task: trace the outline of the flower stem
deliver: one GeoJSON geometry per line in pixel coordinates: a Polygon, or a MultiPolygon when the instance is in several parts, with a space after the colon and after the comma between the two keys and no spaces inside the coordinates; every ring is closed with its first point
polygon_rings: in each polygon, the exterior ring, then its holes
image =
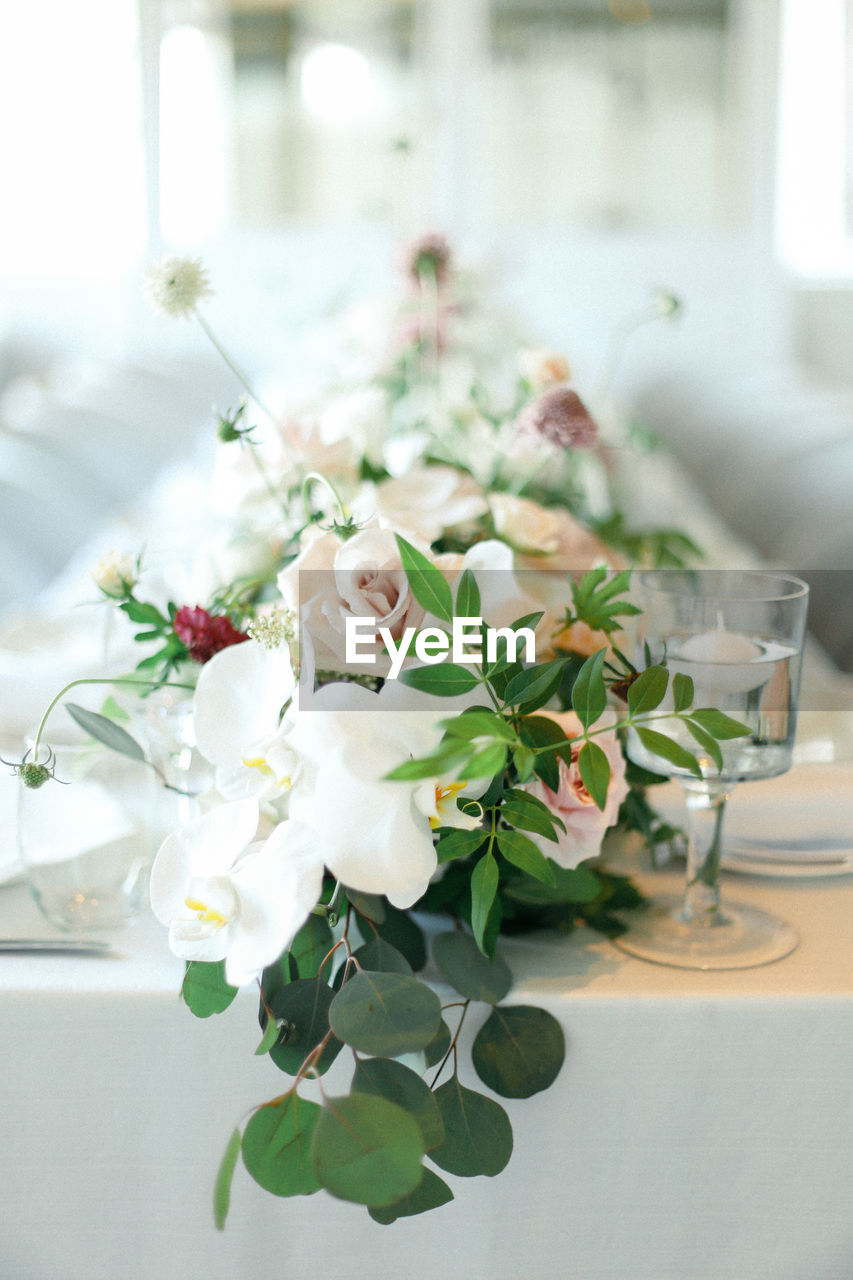
{"type": "Polygon", "coordinates": [[[41,737],[50,714],[63,696],[74,687],[85,685],[98,685],[102,684],[113,685],[127,684],[152,688],[157,687],[170,687],[194,690],[195,686],[187,683],[139,679],[135,677],[109,677],[105,678],[79,678],[72,681],[62,688],[58,694],[51,701],[43,715],[37,730],[33,748],[33,761],[38,764],[38,756],[41,737]]]}

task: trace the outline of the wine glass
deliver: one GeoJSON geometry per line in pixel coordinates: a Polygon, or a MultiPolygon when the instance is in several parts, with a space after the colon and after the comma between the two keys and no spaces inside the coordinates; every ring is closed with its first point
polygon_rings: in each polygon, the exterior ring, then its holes
{"type": "Polygon", "coordinates": [[[737,570],[652,570],[638,574],[640,645],[648,645],[652,662],[668,666],[671,686],[659,711],[672,710],[672,678],[678,671],[694,680],[694,708],[712,707],[749,726],[752,734],[720,742],[722,770],[678,719],[657,720],[653,727],[694,753],[701,769],[702,779],[648,751],[635,731],[628,730],[627,755],[644,768],[675,778],[685,791],[689,837],[685,897],[654,899],[616,943],[632,955],[663,964],[694,969],[737,969],[765,964],[789,954],[799,943],[793,927],[765,912],[744,904],[721,904],[719,878],[726,801],[737,783],[786,773],[791,763],[809,586],[789,573],[737,570]]]}

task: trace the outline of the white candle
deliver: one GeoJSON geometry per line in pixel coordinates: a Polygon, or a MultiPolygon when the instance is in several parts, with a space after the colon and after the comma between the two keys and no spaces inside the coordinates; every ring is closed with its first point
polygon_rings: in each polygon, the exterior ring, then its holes
{"type": "Polygon", "coordinates": [[[726,630],[723,624],[722,615],[718,613],[716,630],[700,633],[689,637],[680,644],[674,655],[685,660],[704,663],[737,664],[749,663],[761,655],[762,649],[744,635],[726,630]]]}
{"type": "Polygon", "coordinates": [[[739,633],[729,631],[724,627],[722,615],[718,612],[716,629],[684,638],[670,652],[670,671],[680,671],[693,678],[697,693],[703,699],[712,700],[721,695],[743,692],[761,685],[772,672],[756,661],[763,656],[764,650],[749,638],[739,633]]]}

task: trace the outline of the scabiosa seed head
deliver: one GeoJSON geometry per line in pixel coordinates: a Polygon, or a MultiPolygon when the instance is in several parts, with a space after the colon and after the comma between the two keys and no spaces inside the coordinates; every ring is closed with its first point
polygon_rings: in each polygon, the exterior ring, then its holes
{"type": "Polygon", "coordinates": [[[201,260],[187,257],[165,256],[159,262],[148,267],[143,277],[143,288],[148,301],[156,311],[168,317],[189,317],[195,314],[199,302],[212,294],[208,274],[202,264],[201,260]]]}
{"type": "Polygon", "coordinates": [[[403,261],[406,272],[416,285],[420,285],[423,278],[432,278],[438,286],[444,284],[450,275],[451,267],[451,253],[449,245],[445,237],[435,233],[427,233],[410,243],[405,250],[403,261]]]}
{"type": "Polygon", "coordinates": [[[519,426],[523,431],[540,436],[561,449],[571,450],[592,448],[598,440],[598,427],[578,395],[568,387],[556,386],[545,392],[523,410],[519,418],[519,426]]]}
{"type": "Polygon", "coordinates": [[[248,640],[249,636],[235,628],[228,617],[224,615],[213,616],[208,611],[201,607],[182,606],[177,612],[174,619],[173,628],[177,637],[186,647],[191,660],[201,664],[205,663],[222,649],[248,640]]]}
{"type": "Polygon", "coordinates": [[[31,789],[37,789],[50,779],[52,775],[48,765],[32,763],[23,763],[18,770],[18,775],[25,786],[31,789]]]}

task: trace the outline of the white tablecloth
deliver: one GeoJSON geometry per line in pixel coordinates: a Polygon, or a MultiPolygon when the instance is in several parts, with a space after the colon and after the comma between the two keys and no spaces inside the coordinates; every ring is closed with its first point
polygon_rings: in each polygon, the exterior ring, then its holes
{"type": "MultiPolygon", "coordinates": [[[[457,1200],[434,1213],[381,1228],[361,1208],[318,1196],[276,1201],[238,1168],[227,1230],[215,1232],[210,1190],[228,1135],[254,1105],[283,1091],[287,1081],[268,1059],[252,1056],[259,1037],[254,998],[247,990],[221,1018],[196,1021],[177,997],[182,967],[166,950],[162,929],[147,917],[120,938],[117,959],[0,956],[0,1014],[3,1030],[0,1121],[3,1209],[0,1221],[0,1276],[7,1280],[226,1280],[246,1276],[310,1280],[355,1280],[405,1274],[412,1280],[520,1280],[850,1280],[853,1263],[853,876],[795,881],[728,875],[726,893],[777,911],[796,925],[803,940],[794,955],[766,968],[728,973],[695,973],[658,967],[626,956],[593,932],[509,940],[505,952],[517,977],[511,1001],[543,1004],[559,1017],[567,1036],[567,1061],[554,1087],[528,1101],[506,1104],[515,1129],[515,1154],[497,1179],[452,1180],[457,1200]]],[[[46,933],[22,885],[0,889],[0,935],[46,933]]],[[[662,889],[675,886],[679,871],[651,876],[662,889]]]]}

